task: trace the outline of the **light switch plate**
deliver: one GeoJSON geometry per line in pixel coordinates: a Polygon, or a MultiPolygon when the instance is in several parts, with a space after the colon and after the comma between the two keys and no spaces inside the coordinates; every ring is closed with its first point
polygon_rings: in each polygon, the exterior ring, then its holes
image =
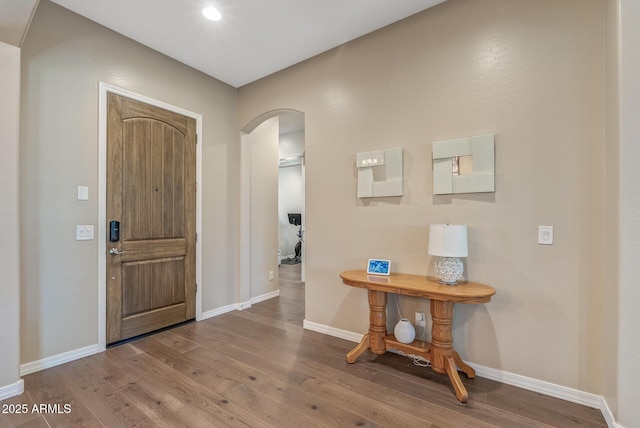
{"type": "Polygon", "coordinates": [[[77,225],[76,228],[76,240],[93,240],[94,238],[94,226],[92,225],[77,225]]]}
{"type": "Polygon", "coordinates": [[[538,235],[538,244],[545,245],[552,245],[553,243],[553,226],[539,226],[538,235]]]}
{"type": "Polygon", "coordinates": [[[82,201],[87,201],[89,198],[89,190],[87,186],[78,186],[77,191],[77,200],[82,201]]]}

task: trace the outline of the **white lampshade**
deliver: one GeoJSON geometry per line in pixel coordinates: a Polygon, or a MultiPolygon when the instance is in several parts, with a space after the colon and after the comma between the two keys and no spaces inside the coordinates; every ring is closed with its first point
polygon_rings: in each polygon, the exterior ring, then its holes
{"type": "Polygon", "coordinates": [[[430,225],[429,237],[428,254],[436,256],[447,257],[468,257],[467,231],[467,225],[435,224],[430,225]]]}

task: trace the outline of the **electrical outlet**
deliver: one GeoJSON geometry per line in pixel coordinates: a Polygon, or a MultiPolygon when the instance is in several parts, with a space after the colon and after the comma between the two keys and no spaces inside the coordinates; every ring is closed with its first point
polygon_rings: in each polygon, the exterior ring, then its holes
{"type": "Polygon", "coordinates": [[[538,235],[538,244],[545,245],[553,245],[553,226],[539,226],[538,235]]]}
{"type": "Polygon", "coordinates": [[[424,312],[415,312],[415,323],[416,327],[419,327],[426,328],[426,317],[424,312]]]}
{"type": "Polygon", "coordinates": [[[268,277],[270,282],[271,281],[274,280],[274,271],[269,271],[268,277]]]}

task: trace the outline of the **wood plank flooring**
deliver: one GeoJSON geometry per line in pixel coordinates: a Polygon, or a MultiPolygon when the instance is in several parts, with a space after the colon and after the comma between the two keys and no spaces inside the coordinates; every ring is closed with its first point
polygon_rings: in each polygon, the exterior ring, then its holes
{"type": "Polygon", "coordinates": [[[367,352],[354,364],[347,364],[345,358],[354,343],[301,329],[304,312],[304,285],[299,282],[299,265],[281,265],[280,272],[281,297],[257,304],[245,311],[230,313],[200,322],[188,324],[109,349],[105,352],[26,376],[24,395],[0,402],[3,411],[13,410],[12,414],[0,413],[0,427],[368,427],[422,427],[441,428],[456,427],[607,427],[600,411],[481,378],[462,379],[470,395],[468,404],[456,401],[447,377],[413,365],[409,359],[389,353],[378,357],[367,352]],[[18,407],[27,409],[25,413],[15,414],[18,407]]]}

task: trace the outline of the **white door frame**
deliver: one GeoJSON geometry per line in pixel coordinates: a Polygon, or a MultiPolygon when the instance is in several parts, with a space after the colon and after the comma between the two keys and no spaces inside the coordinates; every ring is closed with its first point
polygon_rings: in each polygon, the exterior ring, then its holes
{"type": "Polygon", "coordinates": [[[195,119],[196,123],[197,142],[196,151],[196,231],[198,238],[196,244],[196,281],[198,285],[196,293],[196,320],[201,320],[202,312],[202,195],[200,184],[202,180],[202,115],[102,82],[99,82],[99,117],[98,128],[99,132],[98,149],[99,164],[98,169],[98,225],[97,229],[98,251],[98,343],[99,351],[104,351],[106,347],[106,259],[107,255],[106,242],[107,231],[106,202],[107,152],[107,94],[112,93],[120,95],[161,108],[195,119]]]}

